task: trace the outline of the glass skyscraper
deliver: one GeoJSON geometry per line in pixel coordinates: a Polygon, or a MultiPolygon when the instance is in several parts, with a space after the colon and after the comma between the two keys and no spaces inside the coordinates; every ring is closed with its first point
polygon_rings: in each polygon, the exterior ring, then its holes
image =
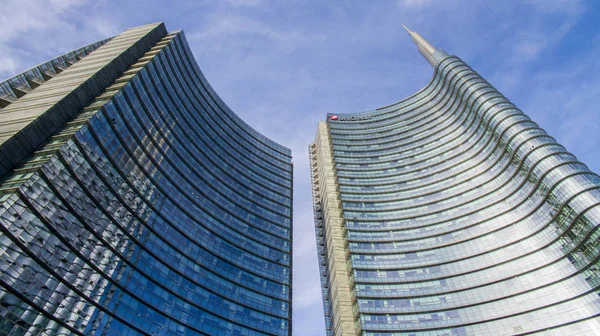
{"type": "Polygon", "coordinates": [[[168,33],[163,23],[129,29],[117,36],[65,54],[0,84],[0,335],[291,335],[292,168],[290,150],[264,137],[241,120],[221,101],[201,72],[181,31],[168,33]]]}
{"type": "Polygon", "coordinates": [[[367,335],[371,336],[410,335],[600,335],[600,179],[459,58],[433,47],[418,34],[407,29],[420,52],[435,69],[433,78],[424,89],[397,103],[364,113],[327,116],[327,121],[319,123],[315,142],[309,146],[311,166],[315,221],[325,315],[328,335],[367,335]]]}

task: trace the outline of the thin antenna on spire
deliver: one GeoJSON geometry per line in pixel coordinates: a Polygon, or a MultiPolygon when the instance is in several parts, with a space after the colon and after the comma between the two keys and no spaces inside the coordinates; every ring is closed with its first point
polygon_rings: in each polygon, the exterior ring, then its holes
{"type": "Polygon", "coordinates": [[[437,50],[426,40],[418,33],[412,31],[407,27],[403,24],[404,29],[407,31],[413,41],[417,46],[419,51],[428,62],[434,67],[437,63],[433,55],[437,50]]]}

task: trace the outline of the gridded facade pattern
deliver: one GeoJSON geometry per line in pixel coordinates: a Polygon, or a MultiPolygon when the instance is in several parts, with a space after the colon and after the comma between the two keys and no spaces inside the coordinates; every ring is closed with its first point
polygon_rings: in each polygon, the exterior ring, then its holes
{"type": "Polygon", "coordinates": [[[86,56],[93,51],[110,40],[109,38],[72,51],[41,64],[13,77],[6,80],[0,83],[0,110],[9,105],[53,77],[86,56]]]}
{"type": "Polygon", "coordinates": [[[600,335],[600,177],[591,171],[460,59],[438,49],[429,60],[435,67],[434,77],[424,89],[401,102],[369,112],[338,117],[329,114],[327,122],[320,123],[316,140],[310,147],[316,226],[328,335],[408,336],[425,335],[600,335]],[[341,288],[348,288],[347,298],[340,293],[341,288]],[[342,212],[342,220],[336,220],[337,211],[342,212]]]}
{"type": "MultiPolygon", "coordinates": [[[[182,32],[167,33],[162,23],[132,29],[114,38],[82,60],[115,48],[125,48],[159,33],[146,50],[93,99],[75,113],[47,139],[3,177],[0,186],[0,334],[23,335],[291,335],[292,169],[290,151],[259,134],[240,119],[224,104],[210,86],[195,62],[182,32]]],[[[32,91],[28,96],[47,85],[69,74],[65,71],[32,91]]]]}

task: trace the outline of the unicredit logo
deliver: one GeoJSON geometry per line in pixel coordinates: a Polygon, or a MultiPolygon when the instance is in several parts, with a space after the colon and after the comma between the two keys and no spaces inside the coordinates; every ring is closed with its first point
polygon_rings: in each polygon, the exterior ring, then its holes
{"type": "Polygon", "coordinates": [[[330,116],[329,119],[331,120],[338,121],[336,120],[343,121],[353,121],[370,120],[371,118],[371,116],[361,116],[355,117],[357,116],[345,117],[341,117],[334,115],[332,116],[330,116]]]}

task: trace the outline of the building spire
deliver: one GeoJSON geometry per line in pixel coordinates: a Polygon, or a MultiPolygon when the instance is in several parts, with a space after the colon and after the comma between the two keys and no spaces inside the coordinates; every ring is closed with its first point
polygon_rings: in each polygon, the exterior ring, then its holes
{"type": "Polygon", "coordinates": [[[437,50],[424,38],[418,33],[411,31],[407,26],[403,25],[404,28],[410,36],[413,41],[417,46],[419,51],[423,56],[432,66],[436,67],[437,61],[433,55],[437,50]]]}

